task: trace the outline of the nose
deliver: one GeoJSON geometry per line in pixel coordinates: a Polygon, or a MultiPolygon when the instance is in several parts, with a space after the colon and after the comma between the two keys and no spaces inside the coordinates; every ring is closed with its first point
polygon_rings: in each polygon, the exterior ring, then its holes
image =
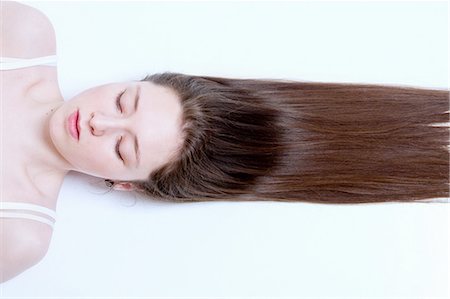
{"type": "Polygon", "coordinates": [[[125,119],[112,116],[108,116],[100,113],[92,113],[89,123],[89,126],[92,134],[96,136],[100,136],[108,132],[126,129],[127,125],[125,119]]]}

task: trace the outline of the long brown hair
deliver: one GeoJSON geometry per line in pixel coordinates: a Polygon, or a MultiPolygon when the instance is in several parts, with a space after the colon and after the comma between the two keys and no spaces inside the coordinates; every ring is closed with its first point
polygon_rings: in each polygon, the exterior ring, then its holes
{"type": "Polygon", "coordinates": [[[173,160],[150,174],[147,181],[132,182],[144,193],[154,199],[179,202],[228,200],[233,201],[297,201],[323,203],[358,203],[418,200],[449,197],[449,90],[367,84],[300,82],[283,80],[239,79],[187,75],[176,73],[159,73],[142,79],[173,89],[180,98],[184,115],[184,143],[173,160]]]}

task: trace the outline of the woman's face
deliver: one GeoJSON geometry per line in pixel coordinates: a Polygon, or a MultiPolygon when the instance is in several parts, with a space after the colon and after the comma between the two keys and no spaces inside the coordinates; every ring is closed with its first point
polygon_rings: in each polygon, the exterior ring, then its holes
{"type": "Polygon", "coordinates": [[[63,157],[71,166],[72,170],[103,178],[126,181],[139,180],[146,180],[150,172],[168,162],[174,152],[182,143],[181,130],[181,121],[182,109],[178,96],[168,88],[147,81],[141,82],[114,83],[91,88],[79,94],[72,99],[64,103],[52,116],[49,123],[50,136],[56,148],[63,157]],[[69,116],[79,111],[79,140],[75,139],[69,132],[69,116]]]}

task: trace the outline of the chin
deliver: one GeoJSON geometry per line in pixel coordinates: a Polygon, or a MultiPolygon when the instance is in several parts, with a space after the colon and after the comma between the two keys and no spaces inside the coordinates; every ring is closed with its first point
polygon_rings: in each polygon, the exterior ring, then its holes
{"type": "MultiPolygon", "coordinates": [[[[49,126],[48,130],[50,139],[56,149],[61,153],[62,147],[61,149],[60,143],[63,138],[62,133],[64,133],[64,131],[62,131],[60,127],[61,125],[58,126],[56,123],[55,117],[52,117],[49,122],[49,126]]],[[[63,127],[62,129],[64,130],[65,128],[63,127]]]]}

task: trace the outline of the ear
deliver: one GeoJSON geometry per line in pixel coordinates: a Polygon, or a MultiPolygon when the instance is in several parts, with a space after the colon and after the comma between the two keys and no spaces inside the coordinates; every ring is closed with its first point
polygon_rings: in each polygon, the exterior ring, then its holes
{"type": "Polygon", "coordinates": [[[131,191],[138,190],[140,189],[133,184],[128,182],[119,182],[114,184],[113,189],[119,191],[131,191]]]}

